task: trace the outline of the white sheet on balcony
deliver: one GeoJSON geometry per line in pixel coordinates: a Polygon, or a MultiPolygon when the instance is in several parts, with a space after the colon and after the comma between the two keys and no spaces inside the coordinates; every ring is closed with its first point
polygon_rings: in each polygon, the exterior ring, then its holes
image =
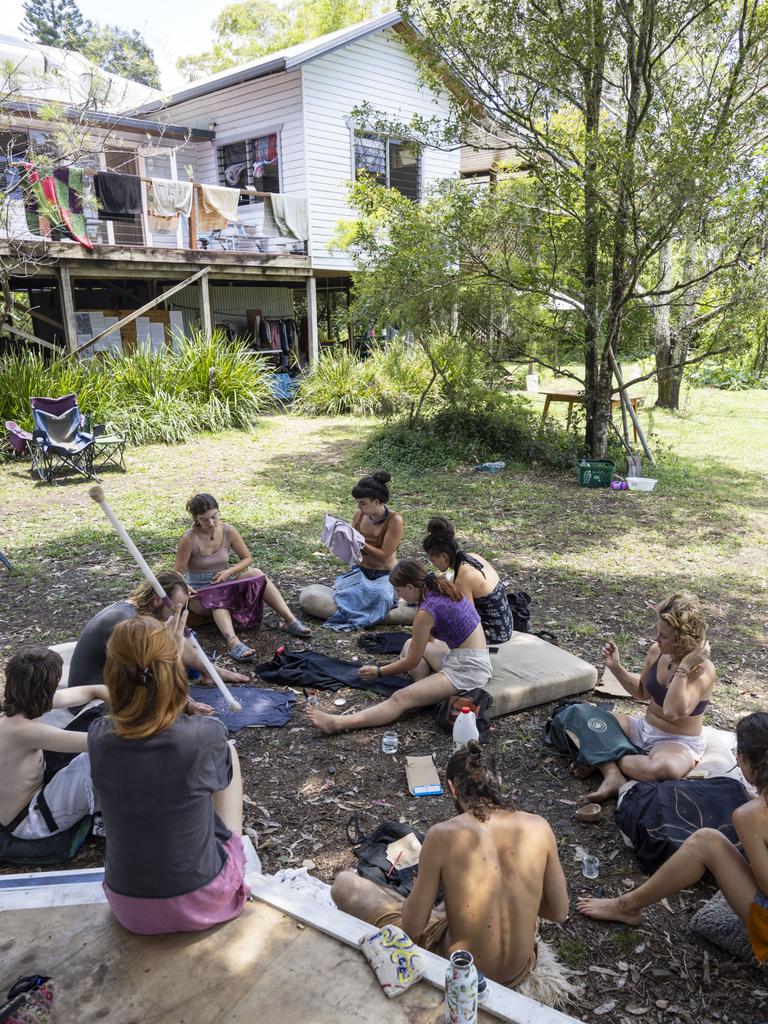
{"type": "Polygon", "coordinates": [[[302,196],[275,193],[265,198],[262,233],[266,237],[292,237],[304,241],[308,239],[309,232],[308,205],[306,197],[302,196]]]}
{"type": "Polygon", "coordinates": [[[221,186],[201,185],[203,212],[208,215],[217,214],[227,222],[238,222],[238,205],[240,197],[240,190],[228,188],[221,186]]]}
{"type": "Polygon", "coordinates": [[[166,179],[152,178],[149,202],[149,213],[159,217],[174,217],[179,213],[189,217],[191,212],[193,187],[192,182],[166,179]]]}

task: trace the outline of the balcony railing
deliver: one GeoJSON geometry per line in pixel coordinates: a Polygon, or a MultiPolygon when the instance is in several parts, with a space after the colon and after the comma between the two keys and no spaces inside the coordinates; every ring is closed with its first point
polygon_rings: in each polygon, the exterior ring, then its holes
{"type": "MultiPolygon", "coordinates": [[[[92,189],[87,190],[84,200],[87,236],[94,244],[118,247],[145,247],[195,251],[261,254],[265,256],[285,256],[306,257],[308,245],[305,241],[284,236],[265,235],[262,229],[264,203],[252,203],[238,207],[238,221],[228,223],[226,228],[198,231],[199,213],[202,209],[202,182],[193,182],[192,212],[189,218],[180,214],[173,230],[161,230],[151,212],[148,191],[151,178],[140,177],[142,197],[142,213],[111,220],[99,213],[92,189]]],[[[62,229],[53,228],[45,217],[37,216],[38,232],[30,231],[29,240],[41,237],[48,240],[73,241],[62,229]]],[[[240,195],[263,200],[271,194],[249,189],[240,189],[240,195]]],[[[95,176],[96,171],[85,169],[84,174],[89,177],[95,176]]]]}

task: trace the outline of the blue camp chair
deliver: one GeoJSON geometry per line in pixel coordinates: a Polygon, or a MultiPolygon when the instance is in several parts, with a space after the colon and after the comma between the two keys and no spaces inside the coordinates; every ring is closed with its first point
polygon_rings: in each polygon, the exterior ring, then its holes
{"type": "Polygon", "coordinates": [[[76,395],[71,394],[57,399],[34,397],[30,399],[34,424],[31,446],[33,463],[32,470],[43,480],[49,483],[59,482],[60,478],[70,473],[83,476],[88,479],[96,479],[93,472],[94,433],[86,430],[86,422],[80,411],[76,395]]]}

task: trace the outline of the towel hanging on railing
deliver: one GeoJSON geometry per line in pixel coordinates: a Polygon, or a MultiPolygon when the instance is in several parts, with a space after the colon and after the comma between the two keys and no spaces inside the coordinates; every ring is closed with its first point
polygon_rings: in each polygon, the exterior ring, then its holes
{"type": "Polygon", "coordinates": [[[262,231],[265,237],[281,236],[286,237],[292,237],[305,242],[309,237],[308,223],[308,205],[306,197],[302,196],[275,193],[264,197],[264,210],[262,231]]]}

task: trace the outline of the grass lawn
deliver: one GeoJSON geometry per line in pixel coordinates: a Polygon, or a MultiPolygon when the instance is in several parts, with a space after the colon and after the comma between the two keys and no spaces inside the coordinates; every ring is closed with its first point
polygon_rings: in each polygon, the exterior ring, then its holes
{"type": "MultiPolygon", "coordinates": [[[[471,466],[418,472],[393,465],[393,505],[407,521],[402,554],[417,554],[428,516],[439,512],[453,519],[468,548],[490,557],[513,586],[532,595],[533,628],[552,630],[563,647],[597,664],[603,639],[615,637],[627,666],[639,666],[655,623],[645,604],[683,587],[699,594],[706,610],[719,681],[708,722],[728,728],[746,711],[766,707],[768,620],[768,392],[734,393],[710,390],[687,393],[681,414],[642,411],[660,459],[657,490],[651,495],[580,489],[572,475],[514,465],[498,476],[471,473],[471,466]]],[[[155,569],[171,566],[176,541],[187,525],[183,502],[197,489],[217,496],[224,518],[240,528],[259,565],[275,578],[291,604],[308,582],[331,582],[340,566],[318,542],[324,510],[351,515],[350,488],[360,474],[380,467],[361,464],[357,449],[375,422],[355,419],[310,419],[283,415],[266,418],[255,433],[208,436],[177,447],[148,447],[128,452],[129,473],[105,476],[107,498],[155,569]]],[[[385,817],[408,821],[421,830],[452,812],[448,798],[413,801],[405,789],[402,757],[387,760],[379,752],[380,730],[325,739],[306,727],[299,706],[288,728],[237,734],[248,794],[247,823],[258,830],[265,870],[309,862],[326,881],[351,859],[344,827],[352,809],[368,832],[385,817]]],[[[0,464],[0,486],[5,514],[0,546],[16,564],[14,576],[1,569],[0,654],[4,660],[18,643],[69,640],[100,606],[127,594],[138,574],[83,484],[50,487],[33,483],[21,463],[0,464]]],[[[685,923],[705,891],[698,889],[674,899],[673,913],[655,907],[640,929],[598,925],[575,914],[562,929],[547,925],[545,933],[572,966],[584,972],[585,994],[571,1012],[589,1020],[593,1009],[613,1000],[616,1008],[595,1018],[610,1022],[641,1016],[646,1021],[732,1021],[745,1024],[768,1016],[756,973],[690,940],[685,923]],[[618,976],[588,970],[596,964],[618,976]]],[[[608,816],[597,827],[575,824],[571,815],[586,786],[570,777],[566,763],[541,745],[542,728],[551,710],[546,706],[496,721],[493,738],[502,776],[521,807],[546,814],[558,836],[572,898],[601,884],[609,895],[642,876],[608,816]],[[572,860],[577,842],[601,855],[601,879],[588,883],[572,860]]],[[[442,771],[451,746],[426,711],[400,723],[401,753],[433,753],[442,771]]],[[[312,646],[350,658],[361,654],[355,639],[316,628],[312,646]]],[[[285,638],[268,619],[258,634],[247,637],[267,659],[285,638]]],[[[366,705],[367,695],[345,690],[350,709],[366,705]]],[[[200,637],[209,648],[221,645],[213,630],[200,637]]],[[[87,847],[85,857],[99,857],[99,845],[87,847]]]]}

